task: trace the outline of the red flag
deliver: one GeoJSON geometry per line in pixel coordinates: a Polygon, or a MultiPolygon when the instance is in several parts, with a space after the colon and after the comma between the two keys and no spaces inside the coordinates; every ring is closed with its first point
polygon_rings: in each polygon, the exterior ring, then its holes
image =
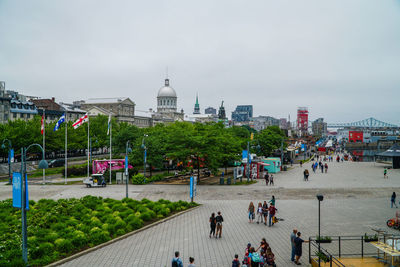
{"type": "Polygon", "coordinates": [[[88,121],[88,114],[85,114],[84,116],[80,118],[72,125],[74,129],[76,129],[84,123],[88,121]]]}
{"type": "Polygon", "coordinates": [[[43,136],[44,130],[44,115],[42,115],[41,124],[41,133],[43,136]]]}

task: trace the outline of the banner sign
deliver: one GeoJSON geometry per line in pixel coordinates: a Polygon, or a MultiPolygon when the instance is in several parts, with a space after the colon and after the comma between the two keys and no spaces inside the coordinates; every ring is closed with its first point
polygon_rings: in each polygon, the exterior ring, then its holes
{"type": "MultiPolygon", "coordinates": [[[[93,174],[104,174],[105,171],[109,169],[110,161],[110,160],[93,160],[92,168],[93,170],[93,174]]],[[[116,170],[125,169],[125,159],[115,159],[111,161],[111,170],[116,170]]],[[[128,166],[129,170],[130,169],[134,167],[131,165],[128,166]]]]}
{"type": "MultiPolygon", "coordinates": [[[[22,202],[21,195],[22,197],[22,178],[21,173],[18,172],[14,172],[13,175],[13,207],[20,208],[21,208],[22,202]]],[[[29,210],[29,206],[28,189],[27,175],[25,176],[26,194],[26,210],[29,210]]]]}
{"type": "Polygon", "coordinates": [[[196,196],[196,189],[197,177],[195,177],[191,176],[190,179],[190,198],[194,198],[192,197],[196,196]]]}
{"type": "Polygon", "coordinates": [[[8,161],[10,163],[14,163],[14,149],[10,149],[12,150],[9,150],[9,154],[8,161]]]}

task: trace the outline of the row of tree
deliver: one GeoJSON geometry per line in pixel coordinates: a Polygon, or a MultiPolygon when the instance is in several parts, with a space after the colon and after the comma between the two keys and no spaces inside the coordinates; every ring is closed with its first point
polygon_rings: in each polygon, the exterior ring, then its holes
{"type": "MultiPolygon", "coordinates": [[[[112,124],[112,135],[113,153],[116,157],[125,153],[126,144],[129,139],[132,152],[129,156],[130,162],[137,168],[141,168],[144,163],[144,145],[147,150],[147,164],[150,165],[150,169],[170,167],[180,165],[185,167],[190,166],[196,169],[201,165],[215,171],[218,167],[226,167],[236,161],[241,159],[241,151],[247,147],[247,142],[250,141],[252,152],[260,155],[269,156],[275,150],[280,148],[285,137],[283,132],[277,127],[272,126],[254,134],[254,140],[250,140],[251,129],[235,126],[227,128],[221,123],[212,123],[204,124],[200,123],[178,122],[170,124],[158,124],[153,127],[142,129],[126,123],[118,123],[113,119],[112,124]]],[[[11,121],[5,124],[0,124],[0,140],[9,139],[15,150],[33,143],[42,144],[41,125],[41,118],[38,116],[26,122],[21,120],[11,121]]],[[[96,149],[109,147],[109,136],[107,136],[108,118],[100,115],[90,118],[90,135],[92,139],[92,147],[96,149]]],[[[65,134],[65,124],[62,125],[58,131],[53,131],[55,123],[46,125],[46,152],[64,150],[65,134]]],[[[72,122],[68,122],[68,150],[83,150],[87,148],[87,123],[76,129],[72,129],[72,122]]],[[[0,149],[2,156],[7,156],[7,149],[0,149]]]]}

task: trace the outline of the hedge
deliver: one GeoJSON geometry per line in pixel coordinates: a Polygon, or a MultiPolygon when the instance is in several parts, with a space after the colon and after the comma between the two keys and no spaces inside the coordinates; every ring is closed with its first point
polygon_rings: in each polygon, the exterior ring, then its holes
{"type": "MultiPolygon", "coordinates": [[[[60,199],[56,201],[49,199],[42,199],[37,202],[29,201],[30,209],[27,213],[28,233],[28,262],[30,266],[43,266],[88,248],[92,247],[129,232],[140,228],[147,224],[170,215],[174,212],[182,211],[197,205],[196,203],[190,203],[182,201],[174,202],[161,199],[155,202],[145,199],[140,201],[127,198],[120,200],[90,196],[86,196],[80,199],[60,199]]],[[[22,244],[21,237],[21,215],[20,210],[12,207],[12,199],[0,201],[0,266],[24,266],[22,259],[21,248],[22,244]]]]}

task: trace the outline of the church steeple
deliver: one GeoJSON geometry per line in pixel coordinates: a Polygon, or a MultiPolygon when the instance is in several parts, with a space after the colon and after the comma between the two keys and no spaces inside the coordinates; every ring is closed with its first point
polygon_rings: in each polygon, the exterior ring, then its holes
{"type": "Polygon", "coordinates": [[[194,107],[194,111],[193,114],[200,114],[200,108],[198,100],[198,94],[196,94],[196,102],[194,107]]]}

